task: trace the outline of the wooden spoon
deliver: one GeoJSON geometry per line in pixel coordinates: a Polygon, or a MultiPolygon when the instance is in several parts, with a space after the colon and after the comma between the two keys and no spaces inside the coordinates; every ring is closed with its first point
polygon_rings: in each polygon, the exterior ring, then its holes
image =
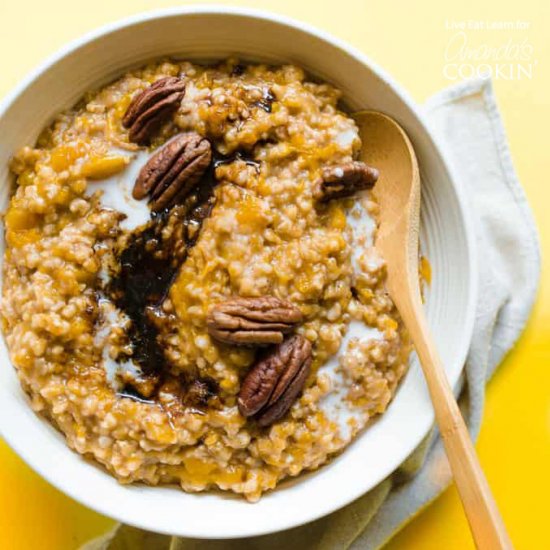
{"type": "Polygon", "coordinates": [[[379,112],[363,111],[354,116],[359,128],[362,145],[362,160],[379,170],[380,176],[375,188],[380,207],[380,222],[375,245],[387,263],[387,289],[401,316],[411,336],[425,376],[446,452],[477,548],[482,549],[511,549],[512,545],[476,455],[475,450],[453,394],[429,329],[422,305],[420,293],[418,264],[419,240],[420,180],[417,160],[411,143],[404,131],[393,119],[379,112]]]}

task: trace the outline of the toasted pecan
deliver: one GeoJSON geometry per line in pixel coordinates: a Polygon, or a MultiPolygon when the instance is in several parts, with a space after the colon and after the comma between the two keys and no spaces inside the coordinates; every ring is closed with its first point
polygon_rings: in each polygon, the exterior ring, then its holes
{"type": "Polygon", "coordinates": [[[315,199],[321,202],[328,202],[329,200],[343,198],[351,196],[358,191],[369,189],[373,187],[379,176],[378,170],[367,165],[360,161],[353,161],[348,163],[323,169],[322,175],[318,178],[314,184],[313,194],[315,199]]]}
{"type": "Polygon", "coordinates": [[[243,381],[238,397],[238,404],[239,410],[243,416],[248,417],[254,416],[259,426],[267,426],[282,418],[293,404],[302,389],[310,370],[312,359],[312,350],[311,343],[300,335],[294,335],[287,338],[279,345],[273,348],[256,363],[250,370],[243,381]]]}
{"type": "Polygon", "coordinates": [[[168,142],[151,157],[141,170],[133,188],[133,197],[139,200],[150,194],[150,205],[152,210],[159,211],[185,198],[199,182],[209,166],[212,158],[211,146],[207,139],[194,132],[180,134],[168,142]]]}
{"type": "Polygon", "coordinates": [[[302,322],[302,315],[299,309],[290,302],[271,296],[262,296],[251,298],[234,298],[218,304],[211,309],[207,318],[208,331],[213,338],[226,343],[241,345],[264,345],[281,343],[285,334],[291,331],[296,323],[302,322]]]}
{"type": "Polygon", "coordinates": [[[148,143],[161,124],[173,113],[177,110],[185,93],[185,83],[177,77],[167,77],[159,80],[136,95],[130,104],[122,120],[123,126],[129,129],[129,140],[135,143],[142,144],[148,143]]]}

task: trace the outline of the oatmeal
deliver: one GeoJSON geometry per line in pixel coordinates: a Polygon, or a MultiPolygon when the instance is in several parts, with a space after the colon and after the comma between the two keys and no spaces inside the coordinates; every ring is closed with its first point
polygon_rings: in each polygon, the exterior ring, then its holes
{"type": "Polygon", "coordinates": [[[6,234],[1,314],[10,356],[33,408],[59,429],[73,450],[96,460],[123,483],[178,484],[186,491],[225,490],[240,493],[253,502],[284,479],[318,467],[343,450],[367,423],[386,409],[407,367],[410,345],[398,315],[384,288],[385,264],[373,247],[377,213],[375,194],[376,171],[356,159],[361,145],[354,120],[338,108],[339,91],[327,84],[310,82],[299,67],[243,66],[231,60],[212,67],[170,60],[151,64],[89,94],[42,132],[34,148],[26,147],[11,161],[17,184],[4,219],[6,234]]]}

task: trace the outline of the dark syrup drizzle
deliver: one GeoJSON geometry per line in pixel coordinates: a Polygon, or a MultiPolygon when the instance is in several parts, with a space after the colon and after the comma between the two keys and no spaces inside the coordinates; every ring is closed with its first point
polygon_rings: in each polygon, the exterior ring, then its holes
{"type": "Polygon", "coordinates": [[[163,254],[155,255],[155,249],[150,246],[159,242],[157,236],[164,223],[165,213],[153,217],[152,225],[143,231],[132,236],[128,245],[120,255],[120,274],[111,282],[110,293],[116,304],[132,321],[129,336],[132,344],[133,358],[142,368],[146,375],[160,371],[164,362],[164,355],[157,341],[158,330],[148,319],[147,310],[151,307],[156,308],[161,304],[175,276],[176,268],[172,259],[163,254]]]}

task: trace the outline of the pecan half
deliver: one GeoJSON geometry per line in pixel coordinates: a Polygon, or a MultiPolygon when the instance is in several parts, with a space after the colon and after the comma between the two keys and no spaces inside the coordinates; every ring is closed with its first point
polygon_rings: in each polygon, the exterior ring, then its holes
{"type": "Polygon", "coordinates": [[[294,335],[284,340],[282,344],[275,347],[255,364],[247,374],[242,384],[238,397],[238,408],[242,415],[246,417],[254,416],[259,426],[267,426],[278,420],[284,416],[296,399],[304,384],[309,372],[312,360],[311,353],[312,349],[310,342],[300,335],[294,335]]]}
{"type": "Polygon", "coordinates": [[[345,198],[352,195],[358,191],[372,188],[376,182],[379,176],[379,171],[360,161],[353,161],[348,163],[324,169],[321,176],[314,184],[313,197],[323,203],[333,199],[345,198]]]}
{"type": "Polygon", "coordinates": [[[129,129],[129,140],[135,143],[142,144],[148,143],[161,124],[178,108],[185,93],[185,83],[177,77],[166,77],[157,81],[134,97],[127,110],[122,120],[123,126],[129,129]]]}
{"type": "Polygon", "coordinates": [[[207,325],[209,334],[214,338],[225,343],[245,345],[255,345],[277,344],[282,342],[284,334],[291,331],[294,325],[302,321],[302,315],[299,309],[290,302],[271,296],[263,296],[254,298],[234,298],[216,305],[211,309],[207,317],[207,325]]]}
{"type": "Polygon", "coordinates": [[[133,190],[133,197],[139,200],[150,194],[150,205],[152,210],[159,211],[185,198],[195,187],[210,165],[212,155],[210,143],[197,133],[191,132],[176,136],[155,153],[142,168],[136,180],[133,190]]]}

